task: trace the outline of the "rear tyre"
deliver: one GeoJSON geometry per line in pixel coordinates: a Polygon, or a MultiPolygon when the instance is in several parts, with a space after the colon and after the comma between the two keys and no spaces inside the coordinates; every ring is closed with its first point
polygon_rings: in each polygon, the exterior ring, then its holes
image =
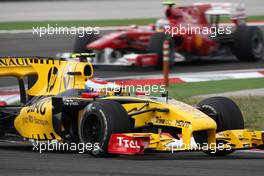
{"type": "MultiPolygon", "coordinates": [[[[238,106],[231,99],[224,97],[214,97],[203,100],[198,105],[198,106],[201,110],[202,111],[209,116],[216,122],[217,126],[217,132],[222,132],[220,131],[239,129],[244,129],[244,122],[242,114],[238,106]]],[[[205,153],[211,156],[223,156],[234,152],[234,150],[220,150],[222,151],[217,150],[214,154],[210,151],[205,151],[205,153]]],[[[196,141],[199,141],[199,138],[197,137],[196,141]]]]}
{"type": "Polygon", "coordinates": [[[97,143],[98,145],[92,149],[89,153],[90,154],[97,157],[114,156],[108,154],[108,145],[111,134],[116,133],[125,133],[130,132],[130,119],[127,113],[120,103],[114,101],[106,100],[95,101],[88,104],[84,110],[84,112],[79,124],[79,135],[81,143],[90,143],[95,145],[97,143]]]}
{"type": "Polygon", "coordinates": [[[258,27],[248,26],[239,26],[235,32],[234,37],[234,47],[233,45],[234,53],[238,60],[245,62],[255,62],[259,61],[263,58],[264,50],[264,44],[262,32],[258,27]]]}
{"type": "Polygon", "coordinates": [[[150,53],[156,53],[158,56],[158,63],[156,67],[157,69],[162,70],[163,66],[163,43],[165,40],[169,40],[169,54],[170,60],[169,62],[170,66],[173,66],[174,62],[175,48],[175,44],[174,39],[168,36],[163,33],[154,33],[151,37],[149,42],[148,51],[150,53]]]}
{"type": "Polygon", "coordinates": [[[87,48],[86,49],[87,44],[89,44],[94,41],[100,38],[100,36],[95,34],[86,34],[82,37],[78,37],[78,35],[75,41],[74,48],[74,52],[77,53],[81,53],[92,52],[92,50],[91,50],[87,48]]]}

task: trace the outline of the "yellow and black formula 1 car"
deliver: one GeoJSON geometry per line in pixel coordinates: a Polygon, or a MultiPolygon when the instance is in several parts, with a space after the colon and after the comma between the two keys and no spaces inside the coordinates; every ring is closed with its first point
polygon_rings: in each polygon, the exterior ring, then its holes
{"type": "Polygon", "coordinates": [[[9,134],[16,135],[25,140],[48,141],[56,140],[62,143],[66,142],[98,144],[88,152],[94,156],[105,156],[121,154],[131,155],[136,154],[142,154],[149,151],[153,152],[168,152],[194,150],[203,151],[210,155],[226,155],[236,150],[256,148],[263,148],[264,136],[262,132],[244,129],[243,117],[237,105],[229,99],[221,97],[210,98],[200,102],[196,108],[167,97],[157,97],[129,96],[122,91],[109,93],[104,95],[94,92],[88,92],[84,89],[85,83],[93,77],[93,66],[86,62],[71,60],[56,60],[48,58],[27,57],[19,58],[10,57],[8,58],[0,58],[0,76],[12,76],[18,79],[21,101],[19,105],[4,105],[0,107],[0,131],[2,138],[9,134]],[[28,77],[28,87],[25,86],[24,79],[28,77]]]}

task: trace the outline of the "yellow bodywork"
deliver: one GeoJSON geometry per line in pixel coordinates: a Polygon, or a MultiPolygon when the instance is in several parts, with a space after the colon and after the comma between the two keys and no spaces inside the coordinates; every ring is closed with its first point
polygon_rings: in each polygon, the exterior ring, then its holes
{"type": "MultiPolygon", "coordinates": [[[[131,117],[135,119],[135,128],[146,126],[150,124],[157,126],[164,126],[171,127],[180,128],[182,132],[182,136],[184,143],[189,144],[191,139],[192,133],[195,131],[206,131],[209,133],[209,137],[208,141],[211,143],[215,143],[216,139],[215,138],[216,124],[214,120],[209,117],[205,114],[193,107],[184,103],[174,100],[169,100],[168,103],[147,99],[128,97],[109,97],[106,99],[111,99],[113,100],[118,99],[120,100],[128,98],[132,100],[134,99],[136,100],[149,101],[149,105],[144,108],[143,110],[154,108],[165,108],[169,109],[169,112],[159,112],[155,111],[141,114],[131,117]]],[[[138,109],[146,103],[128,103],[123,105],[128,112],[134,108],[138,109]]]]}
{"type": "Polygon", "coordinates": [[[17,79],[22,79],[27,76],[32,75],[38,75],[37,81],[32,88],[28,90],[27,94],[33,96],[39,96],[56,95],[68,89],[73,89],[75,88],[80,89],[84,88],[85,82],[87,79],[93,76],[93,69],[91,63],[86,63],[74,61],[67,61],[57,60],[46,58],[11,58],[0,58],[0,76],[13,76],[19,78],[17,79]],[[86,69],[91,71],[87,76],[85,73],[86,69]],[[72,75],[75,71],[76,75],[72,75]]]}
{"type": "Polygon", "coordinates": [[[190,144],[183,143],[171,145],[170,144],[175,142],[175,139],[171,136],[165,133],[156,134],[152,133],[128,133],[125,135],[130,136],[136,138],[141,138],[143,137],[151,139],[147,148],[148,149],[159,151],[173,152],[182,151],[203,151],[210,150],[214,151],[219,150],[233,150],[248,149],[255,148],[264,144],[262,136],[263,132],[259,131],[255,131],[244,129],[240,129],[242,130],[229,130],[217,133],[216,136],[217,143],[207,143],[205,147],[205,145],[197,145],[193,146],[190,144]]]}
{"type": "Polygon", "coordinates": [[[42,100],[41,101],[37,103],[37,105],[28,106],[23,108],[22,109],[20,113],[15,120],[14,123],[16,129],[19,133],[22,136],[29,139],[46,140],[50,140],[54,139],[61,140],[61,137],[54,131],[52,117],[52,106],[51,102],[52,103],[50,98],[42,100]]]}
{"type": "MultiPolygon", "coordinates": [[[[46,58],[35,58],[29,57],[17,58],[9,57],[7,58],[0,58],[0,76],[12,76],[18,79],[22,79],[28,76],[35,75],[37,76],[37,80],[33,86],[27,91],[27,95],[36,97],[43,96],[53,96],[63,92],[68,89],[84,89],[85,82],[91,77],[93,76],[93,69],[91,64],[72,60],[70,61],[57,60],[46,58]]],[[[45,140],[56,139],[60,140],[62,138],[53,130],[52,111],[52,105],[51,98],[45,98],[32,105],[23,107],[14,122],[14,125],[19,134],[23,137],[32,139],[45,140]]]]}
{"type": "MultiPolygon", "coordinates": [[[[0,58],[0,76],[13,76],[22,79],[26,76],[33,75],[37,75],[38,77],[36,82],[27,92],[28,95],[37,97],[42,96],[46,97],[33,104],[23,107],[13,123],[18,133],[24,138],[42,140],[62,140],[62,137],[55,131],[53,121],[53,115],[54,108],[52,104],[52,97],[69,89],[83,89],[86,81],[93,76],[93,69],[91,64],[72,60],[68,61],[57,60],[45,58],[0,58]]],[[[150,125],[162,127],[169,127],[177,129],[181,131],[181,137],[184,145],[177,148],[179,150],[190,150],[185,146],[190,146],[193,134],[198,131],[206,131],[208,145],[214,144],[218,141],[224,141],[231,144],[234,149],[248,148],[263,145],[262,132],[245,130],[233,130],[216,133],[217,126],[214,120],[194,107],[178,101],[169,99],[168,101],[153,100],[149,98],[126,96],[106,96],[104,99],[116,101],[125,101],[126,103],[122,104],[129,115],[132,115],[136,109],[146,110],[155,108],[162,109],[167,109],[167,111],[151,111],[131,116],[135,121],[134,126],[136,128],[144,127],[150,125]]],[[[176,140],[171,136],[160,131],[157,133],[135,133],[127,134],[137,137],[150,137],[150,143],[147,148],[158,151],[166,151],[177,150],[167,145],[176,140]]],[[[71,100],[80,100],[83,98],[77,97],[72,97],[71,100]]],[[[81,109],[78,117],[72,117],[78,119],[83,114],[81,109]]],[[[61,126],[62,131],[65,129],[61,126]]]]}

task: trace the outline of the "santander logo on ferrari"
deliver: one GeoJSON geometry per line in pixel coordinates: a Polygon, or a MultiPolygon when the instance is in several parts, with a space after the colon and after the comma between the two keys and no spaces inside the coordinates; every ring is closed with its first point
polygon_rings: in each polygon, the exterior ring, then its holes
{"type": "Polygon", "coordinates": [[[126,148],[140,148],[140,147],[137,142],[137,141],[126,139],[123,138],[125,137],[117,137],[118,141],[118,145],[120,146],[124,146],[126,148]]]}

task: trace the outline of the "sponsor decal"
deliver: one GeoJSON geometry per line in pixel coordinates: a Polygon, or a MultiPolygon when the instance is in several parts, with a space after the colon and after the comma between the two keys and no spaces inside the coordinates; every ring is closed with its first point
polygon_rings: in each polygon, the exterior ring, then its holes
{"type": "Polygon", "coordinates": [[[38,114],[45,115],[46,111],[46,107],[44,106],[45,102],[46,101],[42,102],[38,102],[34,104],[28,108],[27,113],[29,113],[33,112],[38,114]]]}
{"type": "Polygon", "coordinates": [[[119,147],[120,146],[124,146],[126,148],[140,148],[140,146],[139,146],[137,141],[132,139],[133,140],[129,139],[125,139],[124,137],[117,137],[119,147]]]}
{"type": "Polygon", "coordinates": [[[72,84],[74,77],[74,76],[68,74],[68,72],[72,72],[73,71],[72,66],[72,64],[68,64],[66,67],[66,69],[65,73],[63,77],[64,83],[64,87],[66,90],[69,89],[71,84],[72,84]]]}
{"type": "Polygon", "coordinates": [[[187,121],[181,120],[173,120],[175,121],[168,120],[157,118],[156,119],[156,123],[159,124],[170,126],[175,126],[185,128],[189,128],[191,123],[187,121]]]}
{"type": "Polygon", "coordinates": [[[176,126],[179,126],[185,128],[189,128],[190,124],[190,122],[181,120],[176,120],[176,126]]]}
{"type": "Polygon", "coordinates": [[[81,104],[77,101],[73,100],[69,99],[70,100],[64,100],[63,102],[65,106],[78,106],[81,104]]]}
{"type": "Polygon", "coordinates": [[[50,68],[48,75],[48,79],[47,90],[46,88],[47,92],[51,92],[53,89],[57,79],[58,73],[58,68],[54,66],[50,68]]]}
{"type": "Polygon", "coordinates": [[[28,124],[29,123],[39,125],[46,126],[50,125],[49,124],[48,120],[45,120],[37,118],[33,116],[29,115],[30,116],[23,117],[22,122],[23,120],[23,124],[28,124]]]}
{"type": "Polygon", "coordinates": [[[28,66],[29,64],[27,59],[26,58],[22,59],[24,58],[1,58],[0,61],[0,67],[4,67],[17,66],[28,66]]]}
{"type": "Polygon", "coordinates": [[[108,151],[109,153],[122,154],[132,155],[137,154],[143,154],[145,148],[149,145],[150,139],[149,137],[139,137],[131,136],[124,134],[112,134],[109,141],[108,146],[108,151]]]}

